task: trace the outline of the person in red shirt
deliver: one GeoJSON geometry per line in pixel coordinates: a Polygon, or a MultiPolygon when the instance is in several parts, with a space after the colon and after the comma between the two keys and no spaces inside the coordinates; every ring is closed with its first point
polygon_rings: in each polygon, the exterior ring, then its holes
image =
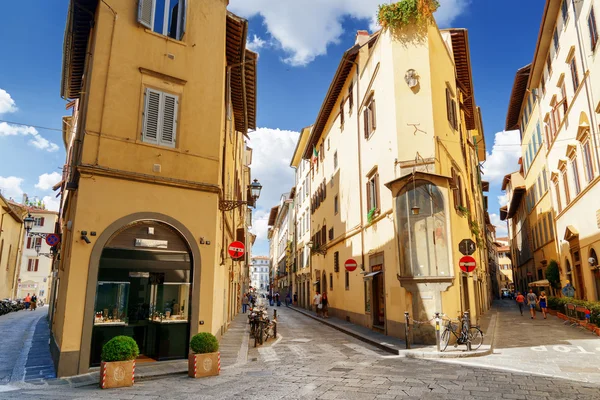
{"type": "Polygon", "coordinates": [[[516,299],[515,299],[519,307],[519,310],[521,314],[522,317],[523,313],[523,309],[525,298],[519,291],[517,294],[517,295],[516,299]]]}

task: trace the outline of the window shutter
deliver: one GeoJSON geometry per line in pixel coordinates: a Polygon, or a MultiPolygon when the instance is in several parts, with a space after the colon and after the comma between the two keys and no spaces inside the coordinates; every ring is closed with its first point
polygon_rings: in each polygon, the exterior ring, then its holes
{"type": "Polygon", "coordinates": [[[326,181],[324,178],[323,185],[323,199],[326,199],[326,190],[327,184],[326,186],[326,181]]]}
{"type": "Polygon", "coordinates": [[[375,198],[376,205],[375,205],[379,210],[381,207],[380,200],[379,181],[379,175],[380,174],[376,173],[374,179],[374,192],[376,197],[375,198]]]}
{"type": "Polygon", "coordinates": [[[35,259],[35,263],[34,272],[37,272],[38,271],[39,259],[35,259]]]}
{"type": "Polygon", "coordinates": [[[371,128],[373,130],[377,129],[376,128],[376,106],[375,99],[372,99],[370,107],[371,128]]]}
{"type": "Polygon", "coordinates": [[[368,121],[369,115],[368,117],[369,112],[369,108],[365,108],[364,112],[363,110],[364,122],[364,136],[367,140],[369,136],[369,125],[368,121]]]}
{"type": "Polygon", "coordinates": [[[372,208],[371,203],[370,186],[371,182],[369,180],[366,185],[367,206],[367,211],[368,213],[371,209],[372,208]]]}
{"type": "Polygon", "coordinates": [[[159,121],[161,97],[161,93],[155,90],[147,88],[146,91],[143,121],[143,141],[157,144],[158,142],[159,121]]]}
{"type": "Polygon", "coordinates": [[[44,226],[44,224],[45,218],[43,217],[41,217],[40,224],[40,226],[44,226]]]}
{"type": "Polygon", "coordinates": [[[28,260],[27,267],[27,271],[31,271],[31,261],[33,260],[29,259],[28,260]]]}
{"type": "Polygon", "coordinates": [[[178,40],[182,40],[185,33],[186,28],[187,16],[187,0],[180,0],[179,6],[180,8],[180,23],[178,40]]]}
{"type": "Polygon", "coordinates": [[[153,25],[155,5],[155,0],[139,0],[138,5],[138,22],[149,29],[153,29],[153,25]]]}
{"type": "Polygon", "coordinates": [[[31,239],[33,238],[29,237],[28,236],[27,245],[27,249],[31,249],[32,248],[31,243],[32,240],[31,239]]]}
{"type": "Polygon", "coordinates": [[[176,131],[177,119],[178,97],[170,94],[163,93],[163,102],[162,123],[160,140],[160,144],[170,147],[175,147],[176,131]]]}
{"type": "Polygon", "coordinates": [[[449,122],[452,123],[451,104],[451,98],[450,93],[448,88],[446,88],[446,97],[447,113],[447,117],[449,122]]]}

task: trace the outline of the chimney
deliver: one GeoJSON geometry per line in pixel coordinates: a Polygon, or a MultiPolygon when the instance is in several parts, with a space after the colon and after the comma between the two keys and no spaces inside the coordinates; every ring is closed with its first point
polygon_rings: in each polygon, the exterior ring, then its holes
{"type": "Polygon", "coordinates": [[[365,30],[358,30],[356,36],[355,44],[357,44],[361,46],[365,44],[369,40],[370,36],[369,32],[365,30]]]}
{"type": "Polygon", "coordinates": [[[27,194],[25,193],[23,193],[22,204],[25,205],[27,204],[28,198],[27,194]]]}

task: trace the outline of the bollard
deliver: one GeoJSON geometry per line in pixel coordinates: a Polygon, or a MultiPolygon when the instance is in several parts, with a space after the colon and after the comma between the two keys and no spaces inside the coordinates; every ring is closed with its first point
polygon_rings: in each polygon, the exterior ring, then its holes
{"type": "Polygon", "coordinates": [[[405,335],[406,349],[410,349],[410,345],[409,328],[410,321],[408,312],[405,312],[405,335]]]}
{"type": "Polygon", "coordinates": [[[437,312],[435,314],[435,322],[436,336],[436,340],[437,352],[440,352],[440,314],[441,313],[437,312]]]}
{"type": "Polygon", "coordinates": [[[464,320],[463,322],[466,336],[466,341],[467,351],[471,351],[471,344],[470,340],[468,340],[469,331],[470,327],[470,318],[469,313],[470,312],[466,311],[463,316],[464,320]]]}
{"type": "Polygon", "coordinates": [[[274,326],[274,337],[277,338],[277,310],[274,310],[273,316],[274,326]]]}

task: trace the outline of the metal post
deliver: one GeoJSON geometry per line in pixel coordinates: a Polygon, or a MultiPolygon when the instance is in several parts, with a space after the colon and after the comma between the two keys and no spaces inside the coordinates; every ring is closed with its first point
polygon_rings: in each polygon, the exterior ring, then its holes
{"type": "Polygon", "coordinates": [[[467,335],[466,340],[467,351],[471,351],[471,343],[469,339],[468,341],[468,337],[470,326],[470,316],[468,311],[467,311],[465,312],[464,313],[464,324],[465,334],[467,335]]]}
{"type": "Polygon", "coordinates": [[[408,312],[404,312],[405,318],[405,335],[406,349],[410,349],[410,345],[409,328],[410,321],[408,312]]]}
{"type": "Polygon", "coordinates": [[[277,310],[274,310],[273,320],[274,324],[274,337],[277,338],[277,310]]]}
{"type": "Polygon", "coordinates": [[[436,340],[437,352],[440,352],[440,314],[441,313],[437,312],[435,314],[435,322],[436,336],[436,340]]]}

